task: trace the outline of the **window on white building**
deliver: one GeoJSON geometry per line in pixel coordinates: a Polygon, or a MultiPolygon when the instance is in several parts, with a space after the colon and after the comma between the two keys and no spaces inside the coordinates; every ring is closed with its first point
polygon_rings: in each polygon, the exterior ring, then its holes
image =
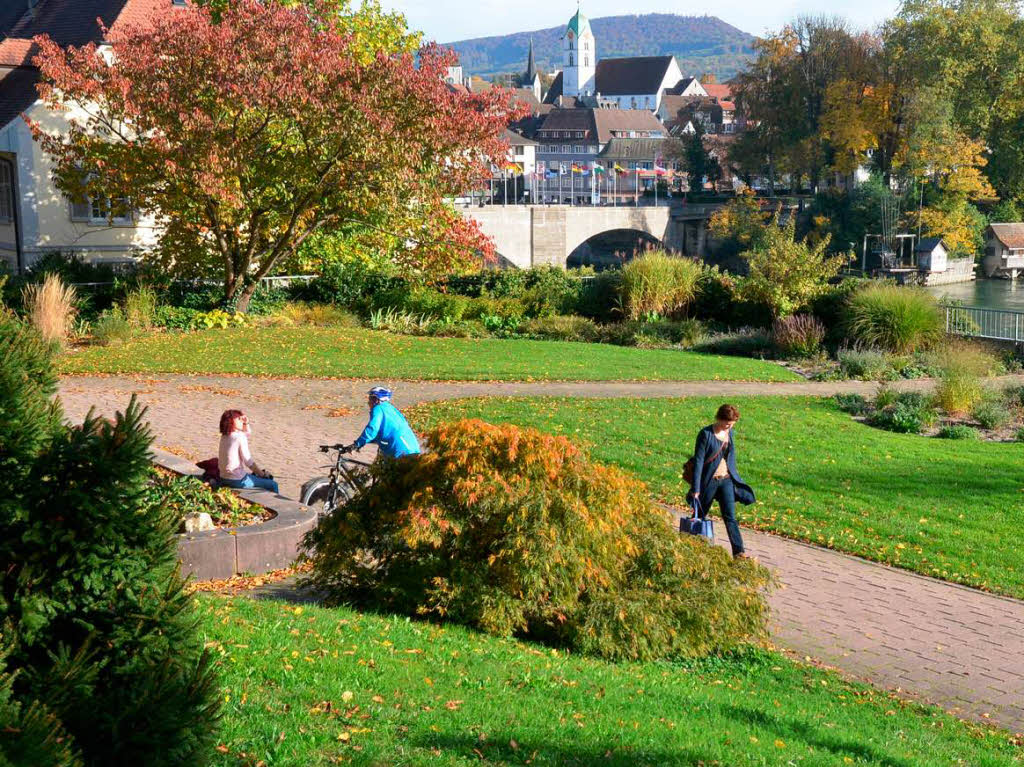
{"type": "Polygon", "coordinates": [[[575,145],[573,148],[573,152],[579,154],[585,153],[584,152],[584,147],[581,145],[575,145]]]}
{"type": "Polygon", "coordinates": [[[588,145],[587,150],[590,154],[595,154],[599,151],[598,146],[592,145],[588,145]]]}
{"type": "Polygon", "coordinates": [[[571,146],[569,145],[562,145],[561,148],[561,152],[567,154],[571,152],[571,146]]]}
{"type": "Polygon", "coordinates": [[[6,162],[0,162],[0,222],[8,223],[12,221],[14,217],[13,202],[13,181],[11,171],[11,166],[6,162]]]}
{"type": "Polygon", "coordinates": [[[574,66],[574,57],[572,53],[570,53],[569,56],[569,63],[568,61],[569,66],[574,66]]]}
{"type": "Polygon", "coordinates": [[[133,218],[126,198],[116,198],[112,200],[106,197],[86,198],[81,201],[71,201],[71,210],[70,214],[72,222],[80,222],[95,225],[105,225],[109,224],[124,225],[132,223],[133,218]]]}
{"type": "Polygon", "coordinates": [[[523,146],[515,146],[514,151],[515,149],[515,155],[520,157],[524,155],[525,151],[525,147],[523,146]]]}

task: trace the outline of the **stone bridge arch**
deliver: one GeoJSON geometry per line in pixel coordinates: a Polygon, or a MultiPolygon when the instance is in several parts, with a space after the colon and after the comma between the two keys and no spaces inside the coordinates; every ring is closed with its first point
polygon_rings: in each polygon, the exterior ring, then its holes
{"type": "Polygon", "coordinates": [[[570,268],[585,266],[594,266],[601,269],[619,266],[630,260],[641,251],[651,248],[665,247],[664,242],[654,234],[639,229],[625,228],[610,230],[593,235],[573,249],[567,258],[566,266],[570,268]]]}
{"type": "Polygon", "coordinates": [[[510,263],[520,268],[543,265],[565,267],[569,257],[580,245],[601,234],[621,230],[633,230],[674,250],[682,250],[682,227],[677,225],[669,207],[627,206],[615,207],[529,206],[515,205],[511,206],[491,206],[463,209],[463,215],[477,222],[482,232],[492,238],[496,249],[510,263]]]}

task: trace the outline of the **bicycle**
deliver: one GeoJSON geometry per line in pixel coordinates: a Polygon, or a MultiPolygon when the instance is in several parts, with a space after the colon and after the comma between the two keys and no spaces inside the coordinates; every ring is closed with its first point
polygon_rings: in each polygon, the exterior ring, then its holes
{"type": "Polygon", "coordinates": [[[301,503],[315,509],[319,517],[328,514],[347,503],[358,491],[366,487],[371,480],[368,470],[371,464],[348,457],[343,444],[319,445],[319,452],[326,453],[332,450],[337,451],[333,466],[326,467],[331,469],[327,476],[314,477],[303,484],[300,496],[301,503]]]}

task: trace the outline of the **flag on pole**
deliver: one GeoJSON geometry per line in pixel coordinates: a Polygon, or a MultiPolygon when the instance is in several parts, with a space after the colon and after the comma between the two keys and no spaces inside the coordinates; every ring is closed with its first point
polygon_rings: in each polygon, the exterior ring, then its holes
{"type": "Polygon", "coordinates": [[[655,163],[654,170],[655,174],[659,176],[667,175],[668,171],[667,169],[656,164],[655,163]]]}
{"type": "Polygon", "coordinates": [[[581,174],[585,172],[583,168],[574,162],[571,167],[573,173],[581,174]]]}
{"type": "Polygon", "coordinates": [[[620,166],[618,163],[615,163],[613,168],[616,173],[622,174],[626,174],[628,171],[620,166]]]}
{"type": "Polygon", "coordinates": [[[595,163],[593,165],[593,170],[595,174],[602,175],[606,173],[606,169],[599,164],[595,163]]]}

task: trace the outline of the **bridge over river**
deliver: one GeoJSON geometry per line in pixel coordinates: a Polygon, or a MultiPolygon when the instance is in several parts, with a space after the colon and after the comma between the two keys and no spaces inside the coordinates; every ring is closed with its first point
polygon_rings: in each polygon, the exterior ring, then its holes
{"type": "Polygon", "coordinates": [[[707,220],[721,205],[607,206],[577,206],[510,205],[462,208],[463,215],[477,222],[483,232],[492,238],[503,265],[521,268],[543,265],[565,266],[574,251],[597,238],[618,233],[635,235],[636,240],[655,243],[685,254],[698,255],[704,251],[707,220]]]}

